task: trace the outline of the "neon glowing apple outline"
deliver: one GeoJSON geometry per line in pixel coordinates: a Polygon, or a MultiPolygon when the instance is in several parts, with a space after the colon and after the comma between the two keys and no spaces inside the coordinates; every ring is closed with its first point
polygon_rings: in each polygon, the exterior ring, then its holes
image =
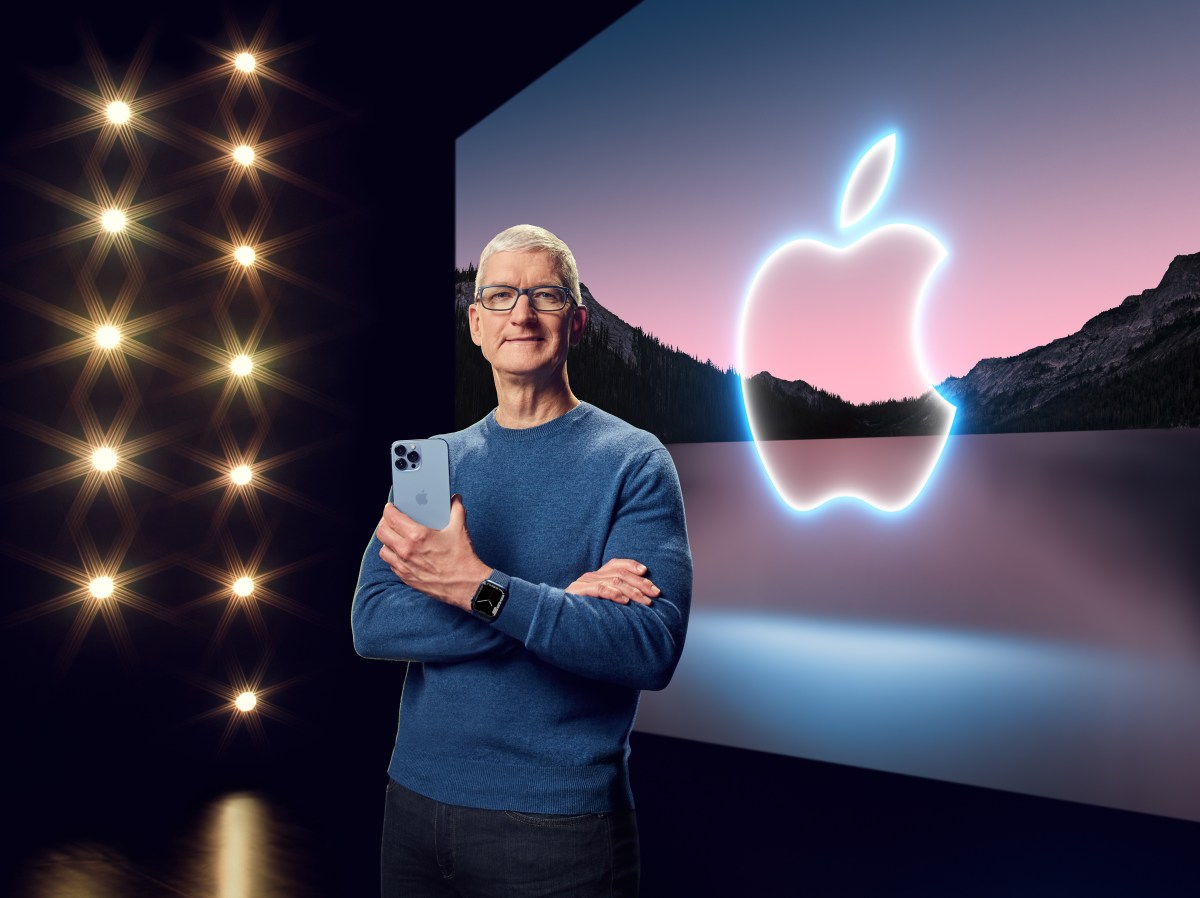
{"type": "MultiPolygon", "coordinates": [[[[759,267],[747,288],[739,320],[737,368],[742,372],[741,389],[746,416],[759,459],[776,493],[793,510],[804,512],[813,510],[836,498],[857,499],[883,512],[896,512],[908,507],[921,494],[942,455],[957,409],[934,389],[922,349],[919,328],[920,315],[929,283],[948,255],[947,250],[935,236],[916,225],[904,223],[889,223],[878,227],[845,247],[837,247],[809,238],[797,238],[776,248],[759,267]],[[846,257],[878,235],[887,235],[902,232],[915,239],[925,241],[934,253],[934,260],[925,277],[915,298],[911,326],[913,352],[920,374],[943,409],[945,421],[942,433],[928,439],[937,440],[922,474],[914,478],[915,488],[894,502],[863,494],[852,487],[836,486],[812,502],[792,501],[778,470],[774,470],[763,451],[746,392],[749,368],[746,357],[746,319],[757,284],[765,271],[786,252],[805,249],[846,257]]],[[[867,217],[880,202],[891,176],[895,160],[896,134],[892,133],[875,142],[855,165],[843,192],[839,219],[842,230],[849,229],[867,217]]],[[[899,439],[884,437],[870,437],[864,439],[899,439]]]]}

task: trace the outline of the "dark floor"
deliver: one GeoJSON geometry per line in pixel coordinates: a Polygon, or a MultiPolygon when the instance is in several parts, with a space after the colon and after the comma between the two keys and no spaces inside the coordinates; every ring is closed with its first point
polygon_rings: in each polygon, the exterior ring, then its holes
{"type": "MultiPolygon", "coordinates": [[[[127,673],[94,673],[88,684],[29,684],[11,704],[11,757],[5,800],[8,829],[0,894],[26,896],[111,895],[370,896],[376,888],[375,864],[383,786],[398,682],[395,669],[349,657],[313,695],[308,723],[267,724],[260,735],[235,731],[223,740],[225,722],[164,711],[188,693],[180,684],[140,682],[127,673]]],[[[633,773],[642,830],[644,896],[802,895],[829,896],[1192,896],[1200,873],[1199,824],[634,733],[633,773]]]]}

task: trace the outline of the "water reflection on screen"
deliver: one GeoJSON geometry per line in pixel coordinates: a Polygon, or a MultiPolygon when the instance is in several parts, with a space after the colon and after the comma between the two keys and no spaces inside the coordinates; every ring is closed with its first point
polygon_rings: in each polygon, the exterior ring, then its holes
{"type": "MultiPolygon", "coordinates": [[[[889,515],[845,499],[805,514],[787,508],[763,476],[751,443],[676,444],[669,447],[679,470],[695,567],[692,618],[680,665],[666,691],[643,694],[637,725],[642,731],[1200,821],[1200,560],[1196,547],[1196,496],[1200,496],[1200,428],[953,436],[929,488],[905,511],[889,515]]],[[[890,453],[889,439],[857,440],[855,460],[872,471],[871,452],[890,453]]]]}

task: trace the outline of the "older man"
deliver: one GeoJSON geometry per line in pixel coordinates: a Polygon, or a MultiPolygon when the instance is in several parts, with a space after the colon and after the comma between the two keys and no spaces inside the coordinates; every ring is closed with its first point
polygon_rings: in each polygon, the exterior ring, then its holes
{"type": "Polygon", "coordinates": [[[492,368],[499,405],[480,422],[445,437],[449,445],[453,500],[448,527],[430,531],[388,504],[363,560],[351,618],[356,650],[366,657],[409,660],[385,806],[382,865],[384,895],[635,896],[639,872],[637,832],[626,759],[640,690],[665,687],[683,650],[693,573],[678,478],[669,454],[656,438],[573,396],[567,373],[567,353],[581,338],[587,319],[574,257],[563,242],[544,229],[522,224],[498,234],[482,252],[469,331],[492,368]]]}

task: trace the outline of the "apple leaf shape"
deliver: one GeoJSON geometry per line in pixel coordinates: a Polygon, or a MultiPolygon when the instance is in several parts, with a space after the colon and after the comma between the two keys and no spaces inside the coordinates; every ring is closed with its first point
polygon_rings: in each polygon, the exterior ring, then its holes
{"type": "Polygon", "coordinates": [[[862,220],[874,207],[881,197],[890,178],[895,157],[896,137],[895,132],[881,139],[870,148],[859,161],[849,179],[843,197],[840,215],[840,228],[847,228],[862,220]]]}

